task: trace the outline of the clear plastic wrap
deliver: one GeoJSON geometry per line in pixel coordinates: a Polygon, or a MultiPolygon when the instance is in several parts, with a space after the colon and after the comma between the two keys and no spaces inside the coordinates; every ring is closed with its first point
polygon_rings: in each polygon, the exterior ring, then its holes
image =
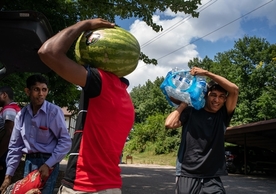
{"type": "Polygon", "coordinates": [[[205,103],[205,95],[207,91],[207,87],[206,78],[202,76],[192,76],[190,73],[190,69],[181,69],[175,68],[168,72],[163,82],[160,87],[160,88],[171,106],[176,106],[178,105],[171,101],[170,97],[171,97],[177,100],[184,102],[198,110],[204,107],[205,103]]]}

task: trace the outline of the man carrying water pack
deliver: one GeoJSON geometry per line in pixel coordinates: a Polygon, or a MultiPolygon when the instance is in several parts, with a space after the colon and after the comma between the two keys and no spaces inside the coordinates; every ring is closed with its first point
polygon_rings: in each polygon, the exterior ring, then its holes
{"type": "Polygon", "coordinates": [[[238,98],[238,88],[235,84],[220,76],[200,68],[195,67],[190,70],[191,75],[206,76],[213,80],[213,84],[208,86],[208,90],[206,96],[206,102],[204,107],[198,110],[192,107],[188,107],[186,103],[180,101],[178,108],[168,116],[165,122],[165,126],[168,128],[177,128],[182,126],[182,138],[177,157],[176,174],[177,178],[176,187],[176,194],[195,194],[206,193],[210,194],[217,193],[221,194],[225,193],[223,185],[219,176],[227,175],[225,164],[224,139],[224,134],[229,124],[234,112],[238,98]]]}

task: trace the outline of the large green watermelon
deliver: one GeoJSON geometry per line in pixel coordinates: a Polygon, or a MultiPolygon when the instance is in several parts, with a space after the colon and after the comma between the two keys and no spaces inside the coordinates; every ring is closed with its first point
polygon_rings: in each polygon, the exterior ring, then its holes
{"type": "Polygon", "coordinates": [[[76,43],[75,48],[76,59],[78,63],[82,65],[87,64],[104,70],[116,74],[119,78],[129,74],[134,71],[137,66],[139,60],[140,52],[140,46],[136,38],[132,34],[125,30],[116,26],[115,28],[101,28],[94,31],[86,32],[82,33],[78,39],[76,43]]]}

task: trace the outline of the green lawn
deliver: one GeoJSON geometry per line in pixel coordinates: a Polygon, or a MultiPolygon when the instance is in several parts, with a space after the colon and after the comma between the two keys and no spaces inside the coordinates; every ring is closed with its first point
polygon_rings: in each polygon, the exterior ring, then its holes
{"type": "MultiPolygon", "coordinates": [[[[173,154],[153,155],[152,153],[147,152],[143,153],[135,153],[130,155],[133,157],[133,163],[136,164],[151,164],[164,165],[175,166],[176,156],[176,154],[171,153],[173,154]]],[[[128,153],[124,153],[122,162],[123,161],[125,164],[126,160],[126,155],[127,157],[128,153]]],[[[130,162],[130,160],[127,161],[129,164],[130,162]]]]}

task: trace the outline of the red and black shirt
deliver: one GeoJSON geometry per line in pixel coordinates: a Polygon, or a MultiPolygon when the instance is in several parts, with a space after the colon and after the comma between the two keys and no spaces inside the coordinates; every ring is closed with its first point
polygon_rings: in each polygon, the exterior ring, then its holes
{"type": "Polygon", "coordinates": [[[120,161],[120,156],[127,137],[134,123],[134,108],[130,96],[127,91],[128,81],[124,78],[119,78],[114,74],[90,67],[86,67],[88,71],[87,82],[82,91],[80,102],[80,112],[77,119],[75,133],[69,159],[64,179],[62,184],[75,190],[93,192],[115,188],[121,188],[122,184],[120,173],[121,171],[118,165],[120,161]]]}

